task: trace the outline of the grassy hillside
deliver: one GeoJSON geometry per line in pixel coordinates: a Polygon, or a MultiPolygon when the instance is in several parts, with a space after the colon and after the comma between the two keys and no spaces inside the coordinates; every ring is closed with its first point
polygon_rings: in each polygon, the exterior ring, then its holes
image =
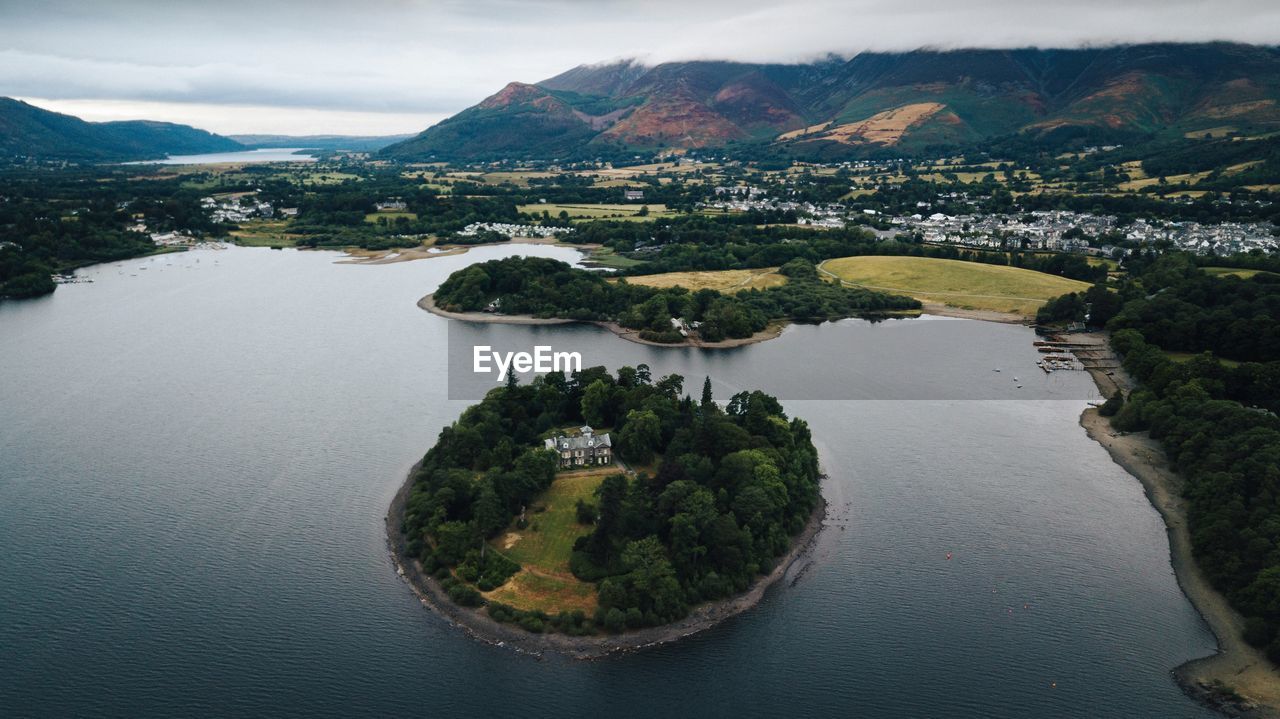
{"type": "Polygon", "coordinates": [[[939,303],[958,308],[1014,313],[1029,317],[1050,298],[1068,293],[1087,290],[1090,284],[1026,269],[943,259],[909,257],[858,256],[828,260],[819,268],[830,277],[871,289],[906,294],[925,302],[939,303]]]}

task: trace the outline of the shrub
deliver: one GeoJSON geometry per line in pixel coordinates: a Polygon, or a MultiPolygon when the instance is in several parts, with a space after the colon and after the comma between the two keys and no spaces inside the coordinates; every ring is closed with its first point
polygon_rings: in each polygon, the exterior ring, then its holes
{"type": "Polygon", "coordinates": [[[604,624],[606,630],[612,633],[622,632],[626,624],[626,615],[619,609],[615,607],[608,610],[605,615],[604,624]]]}
{"type": "Polygon", "coordinates": [[[597,510],[595,506],[579,499],[576,505],[576,519],[579,524],[587,525],[594,524],[597,510]]]}

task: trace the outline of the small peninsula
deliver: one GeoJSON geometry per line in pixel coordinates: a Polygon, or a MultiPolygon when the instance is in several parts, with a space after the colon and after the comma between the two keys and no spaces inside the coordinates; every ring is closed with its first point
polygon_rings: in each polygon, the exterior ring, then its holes
{"type": "Polygon", "coordinates": [[[440,433],[438,441],[414,468],[387,515],[388,534],[397,565],[423,602],[477,638],[532,653],[552,651],[583,659],[668,642],[703,630],[754,605],[805,550],[821,526],[824,513],[817,453],[804,420],[787,417],[777,399],[758,391],[737,393],[723,407],[713,400],[708,378],[697,401],[686,394],[680,375],[652,378],[645,364],[612,373],[592,367],[567,377],[555,371],[523,386],[513,382],[495,389],[440,433]]]}
{"type": "Polygon", "coordinates": [[[782,324],[789,321],[817,322],[855,316],[877,316],[919,310],[922,304],[913,298],[827,282],[819,277],[816,267],[808,260],[796,258],[779,267],[778,273],[786,279],[785,283],[764,288],[749,288],[730,294],[707,288],[691,291],[683,286],[655,287],[629,283],[623,278],[613,281],[597,272],[575,268],[561,261],[535,257],[513,257],[476,264],[455,272],[420,306],[438,314],[467,320],[524,323],[530,320],[594,322],[627,339],[650,344],[730,347],[777,337],[782,324]]]}

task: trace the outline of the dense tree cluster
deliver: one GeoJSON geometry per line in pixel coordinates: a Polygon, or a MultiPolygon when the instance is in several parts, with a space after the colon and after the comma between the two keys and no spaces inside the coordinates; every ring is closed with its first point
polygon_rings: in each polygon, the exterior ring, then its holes
{"type": "Polygon", "coordinates": [[[556,454],[541,448],[540,439],[563,427],[587,422],[614,427],[623,459],[657,466],[655,474],[614,475],[604,478],[593,504],[581,503],[578,514],[595,526],[575,544],[570,566],[577,578],[598,584],[599,608],[595,616],[546,617],[494,603],[487,611],[501,621],[514,621],[534,632],[553,627],[573,633],[599,630],[615,631],[670,622],[682,618],[693,604],[741,592],[789,548],[790,538],[802,530],[819,500],[817,455],[806,422],[788,418],[777,400],[758,391],[737,393],[723,408],[713,401],[708,379],[698,401],[683,394],[683,378],[674,375],[652,380],[646,366],[620,369],[615,378],[602,368],[588,368],[569,377],[553,372],[525,385],[510,384],[494,390],[443,432],[418,471],[403,523],[411,553],[421,557],[425,567],[450,583],[445,589],[462,604],[479,603],[472,585],[481,590],[498,586],[518,568],[486,548],[486,541],[505,529],[555,479],[556,454]]]}
{"type": "Polygon", "coordinates": [[[1144,296],[1130,300],[1110,324],[1111,329],[1136,329],[1150,342],[1166,350],[1196,352],[1208,350],[1219,356],[1236,360],[1263,361],[1280,358],[1280,278],[1263,273],[1247,280],[1232,276],[1212,277],[1199,270],[1185,257],[1171,256],[1155,265],[1143,277],[1144,296]]]}
{"type": "Polygon", "coordinates": [[[642,338],[677,343],[684,337],[671,326],[672,317],[698,323],[697,333],[707,341],[748,337],[764,328],[772,320],[818,321],[866,313],[916,309],[921,305],[914,299],[820,281],[813,265],[805,260],[793,260],[786,265],[789,281],[782,286],[741,291],[730,296],[709,288],[691,292],[682,287],[654,288],[622,282],[611,282],[599,273],[575,268],[563,262],[536,257],[512,257],[473,265],[452,274],[434,293],[436,303],[452,311],[478,311],[495,307],[503,313],[602,321],[616,321],[625,327],[641,330],[642,338]]]}

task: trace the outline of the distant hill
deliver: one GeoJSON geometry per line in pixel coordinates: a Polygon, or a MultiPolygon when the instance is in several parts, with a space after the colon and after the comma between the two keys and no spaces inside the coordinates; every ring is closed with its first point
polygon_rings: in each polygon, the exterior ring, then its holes
{"type": "Polygon", "coordinates": [[[818,158],[880,153],[906,154],[958,147],[999,137],[1018,136],[1050,142],[1078,136],[1097,142],[1236,131],[1246,134],[1280,130],[1280,49],[1229,43],[1132,45],[1107,48],[921,51],[901,53],[868,53],[799,65],[698,61],[645,66],[634,62],[579,67],[536,84],[511,83],[499,93],[411,138],[383,149],[384,156],[411,160],[584,157],[631,149],[712,148],[749,142],[782,154],[818,158]]]}
{"type": "Polygon", "coordinates": [[[244,150],[244,146],[234,140],[184,125],[149,121],[126,121],[91,123],[72,116],[50,111],[10,98],[0,98],[0,159],[26,158],[83,161],[121,161],[159,158],[171,154],[193,154],[244,150]]]}
{"type": "Polygon", "coordinates": [[[229,138],[251,149],[299,148],[337,151],[372,152],[387,146],[414,137],[410,134],[379,136],[311,135],[303,136],[253,134],[251,135],[228,135],[229,138]]]}

